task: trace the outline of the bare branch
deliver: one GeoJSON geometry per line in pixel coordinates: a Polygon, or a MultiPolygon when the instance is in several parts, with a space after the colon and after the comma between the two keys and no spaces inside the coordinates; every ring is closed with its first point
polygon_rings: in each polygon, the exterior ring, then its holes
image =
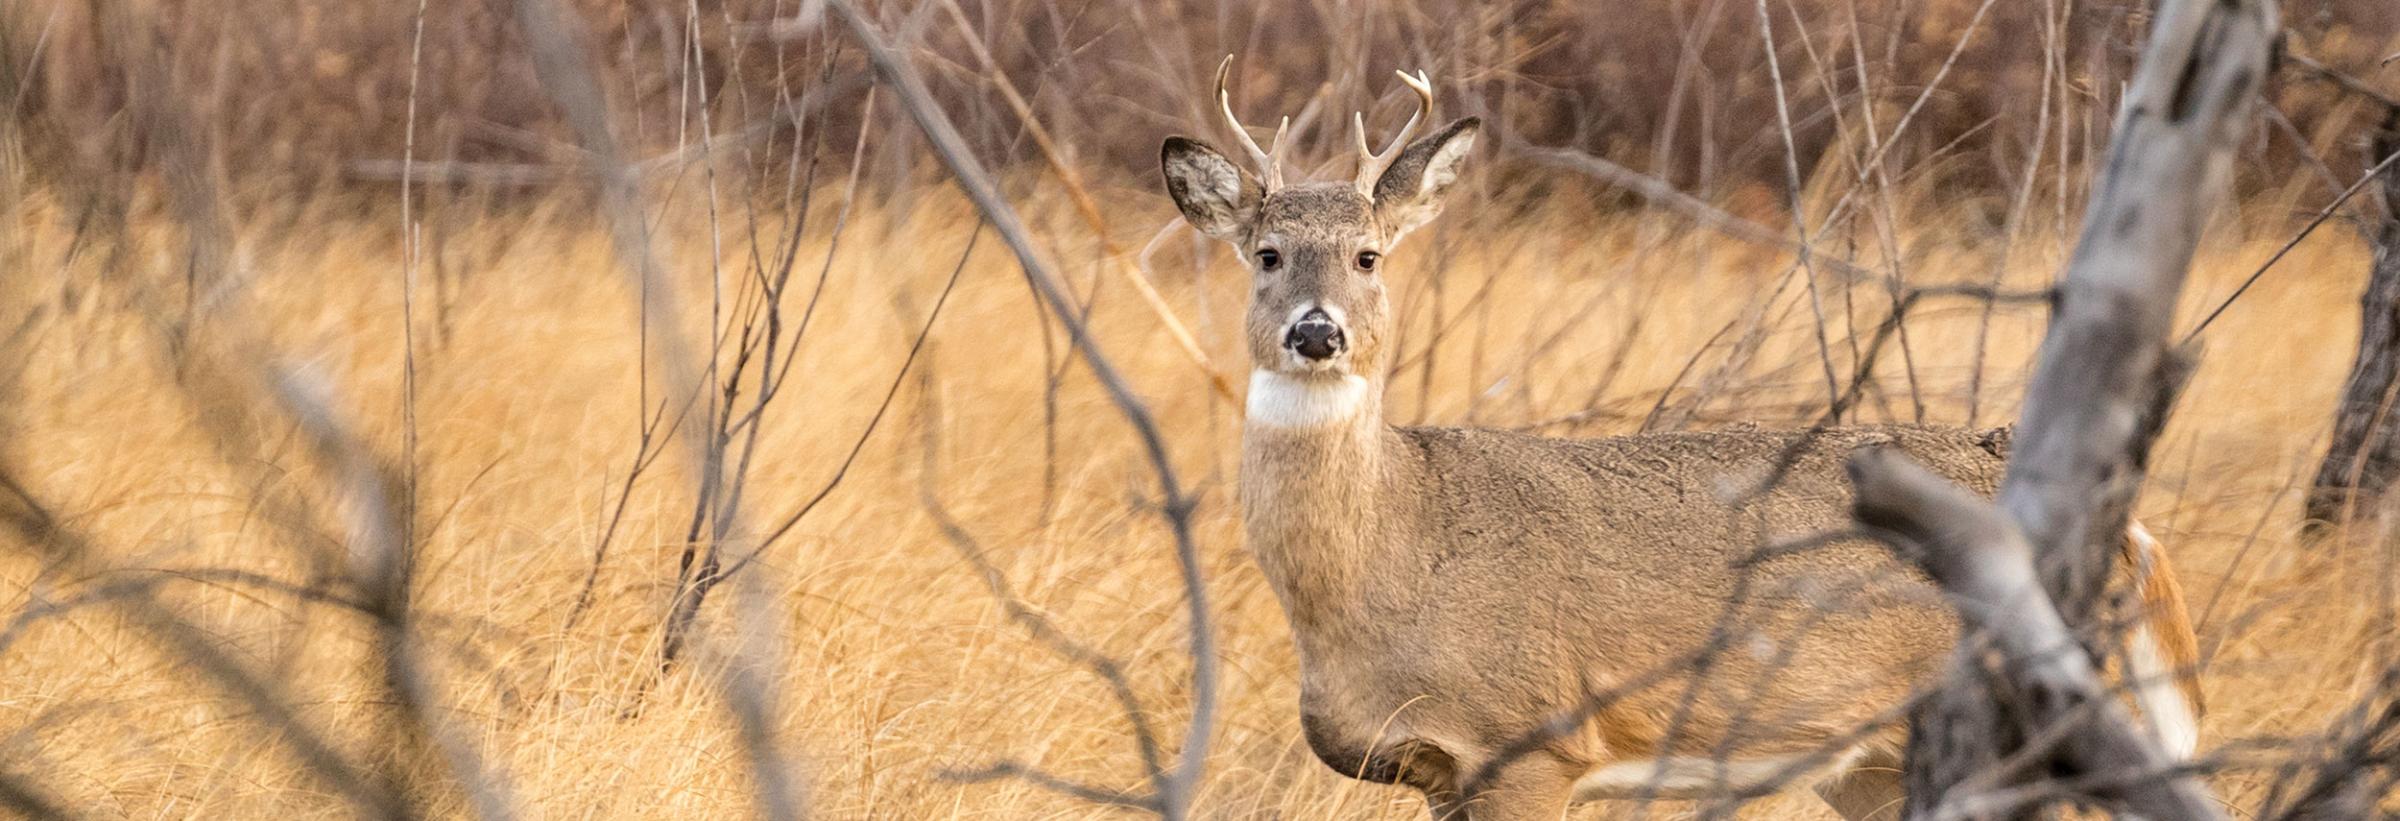
{"type": "MultiPolygon", "coordinates": [[[[972,31],[957,0],[943,0],[942,4],[973,55],[999,91],[1054,174],[1058,177],[1077,213],[1100,243],[1103,255],[1109,259],[1179,347],[1209,381],[1218,398],[1239,404],[1227,378],[1213,367],[1193,335],[1161,296],[1142,266],[1117,244],[1080,174],[1067,160],[1055,140],[981,41],[972,31]]],[[[1236,120],[1230,125],[1252,151],[1258,150],[1236,120]]],[[[1280,128],[1274,142],[1277,153],[1286,148],[1280,128]]],[[[1225,105],[1222,85],[1226,69],[1219,68],[1220,103],[1225,105]]],[[[1279,177],[1279,165],[1269,164],[1269,174],[1279,177]]],[[[1232,120],[1230,108],[1225,109],[1226,118],[1232,120]]]]}
{"type": "MultiPolygon", "coordinates": [[[[2190,358],[2166,347],[2171,316],[2205,222],[2215,208],[2278,32],[2272,0],[2184,0],[2162,5],[2121,116],[2075,253],[2060,283],[2054,321],[2043,344],[1996,506],[1988,504],[1892,452],[1862,451],[1850,460],[1856,518],[1949,591],[1971,635],[1989,638],[1998,663],[1963,641],[1946,682],[1914,719],[1908,755],[1908,812],[1912,817],[1939,816],[1978,794],[1971,782],[2009,789],[2030,777],[2005,761],[2053,761],[2069,777],[2129,769],[2157,773],[2157,778],[2089,781],[2080,791],[2150,818],[2215,818],[2218,810],[2197,781],[2168,769],[2164,754],[2126,718],[2099,682],[2096,654],[2085,649],[2095,609],[2153,442],[2190,368],[2190,358]]],[[[1978,817],[2022,817],[2037,805],[1967,812],[1978,817]]]]}
{"type": "Polygon", "coordinates": [[[2323,755],[2296,754],[2282,766],[2258,817],[2272,819],[2364,818],[2374,814],[2370,812],[2400,779],[2400,667],[2387,667],[2362,701],[2336,718],[2323,755]]]}
{"type": "Polygon", "coordinates": [[[2151,401],[2174,306],[2206,222],[2220,200],[2277,32],[2272,0],[2227,3],[2187,0],[2162,6],[2120,120],[2074,255],[2058,287],[2062,296],[2031,381],[1999,503],[2043,554],[2047,586],[2070,621],[2081,623],[2105,574],[2107,548],[2122,528],[2121,515],[2139,480],[2137,471],[2105,469],[2146,452],[2133,410],[2151,401]]]}
{"type": "MultiPolygon", "coordinates": [[[[1856,491],[1854,512],[1858,521],[1924,570],[1949,593],[1972,633],[1988,636],[2005,660],[2002,674],[1986,680],[1991,686],[2008,688],[2031,713],[2022,719],[2026,737],[2073,722],[2058,750],[2073,773],[2094,773],[2129,767],[2167,772],[2168,760],[2110,698],[2098,672],[2041,583],[2036,571],[2034,547],[2011,521],[1979,497],[1940,478],[1892,449],[1867,449],[1855,454],[1847,465],[1856,491]]],[[[2194,780],[2161,776],[2095,791],[2148,818],[2204,819],[2221,817],[2213,801],[2194,780]]],[[[1911,812],[1971,800],[1972,790],[1934,796],[1911,795],[1911,812]]],[[[1940,773],[1959,780],[1972,773],[1940,773]]],[[[1955,677],[1947,687],[1955,690],[1962,685],[1955,677]]]]}
{"type": "Polygon", "coordinates": [[[338,476],[354,516],[351,528],[353,573],[378,632],[383,680],[406,715],[405,744],[416,745],[418,736],[433,743],[481,818],[500,819],[514,817],[513,799],[501,774],[487,767],[473,743],[445,718],[437,687],[419,651],[410,605],[413,564],[407,533],[405,492],[386,467],[368,453],[333,415],[330,401],[305,380],[287,376],[278,382],[276,395],[338,476]]]}
{"type": "MultiPolygon", "coordinates": [[[[578,22],[547,0],[518,0],[513,11],[526,37],[538,77],[598,167],[604,216],[618,257],[641,300],[645,335],[661,341],[658,357],[667,368],[670,397],[698,396],[702,388],[698,353],[678,333],[673,286],[660,266],[639,202],[638,178],[622,160],[578,22]]],[[[773,630],[769,608],[736,608],[742,628],[735,659],[725,666],[723,686],[728,708],[739,725],[762,816],[793,820],[801,816],[802,791],[776,740],[776,721],[773,715],[773,682],[747,658],[772,648],[763,641],[773,630]]],[[[687,426],[682,435],[703,478],[719,476],[722,454],[697,426],[687,426]]]]}
{"type": "Polygon", "coordinates": [[[908,352],[872,416],[856,438],[831,477],[797,509],[761,538],[753,551],[730,565],[714,578],[721,579],[739,572],[761,553],[786,534],[838,488],[885,417],[919,357],[926,347],[934,327],[964,273],[986,225],[979,221],[962,250],[958,261],[915,337],[908,352]]]}
{"type": "Polygon", "coordinates": [[[1086,668],[1106,683],[1132,728],[1136,749],[1143,762],[1147,776],[1155,782],[1166,777],[1156,731],[1146,709],[1126,675],[1122,663],[1068,635],[1053,622],[1016,595],[997,566],[993,565],[976,539],[943,508],[928,484],[923,501],[930,515],[959,553],[974,567],[990,594],[1001,603],[1011,619],[1053,652],[1086,668]]]}
{"type": "MultiPolygon", "coordinates": [[[[147,596],[126,595],[114,600],[120,610],[165,649],[179,656],[233,700],[247,706],[309,770],[364,813],[375,818],[404,819],[416,816],[406,801],[372,782],[361,767],[349,761],[315,730],[302,722],[289,701],[271,681],[255,674],[202,631],[147,596]]],[[[54,515],[46,504],[9,474],[0,471],[0,522],[49,560],[72,565],[87,565],[96,552],[87,537],[54,515]]]]}
{"type": "Polygon", "coordinates": [[[828,9],[843,21],[920,128],[957,183],[1018,257],[1021,269],[1066,329],[1085,363],[1134,430],[1157,477],[1162,500],[1160,509],[1174,535],[1186,603],[1192,668],[1193,712],[1180,757],[1159,795],[1160,815],[1170,819],[1186,818],[1199,781],[1215,719],[1217,671],[1213,633],[1190,515],[1195,503],[1183,490],[1154,417],[1100,348],[1069,295],[1036,251],[1030,234],[946,114],[937,105],[912,66],[891,50],[866,16],[848,2],[829,0],[828,9]]]}
{"type": "Polygon", "coordinates": [[[66,819],[78,817],[61,806],[54,798],[25,780],[13,774],[0,775],[0,805],[23,818],[44,820],[55,819],[66,819]]]}
{"type": "MultiPolygon", "coordinates": [[[[1596,155],[1565,148],[1527,147],[1521,149],[1522,154],[1540,164],[1581,172],[1605,183],[1632,192],[1651,204],[1679,213],[1703,227],[1734,239],[1798,254],[1803,250],[1802,242],[1784,233],[1729,213],[1675,187],[1666,181],[1628,168],[1596,155]]],[[[1881,279],[1884,275],[1837,258],[1817,256],[1814,261],[1838,272],[1851,282],[1881,279]]]]}
{"type": "Polygon", "coordinates": [[[2400,151],[2394,151],[2385,157],[2318,211],[2302,229],[2280,247],[2198,323],[2183,339],[2187,342],[2196,338],[2292,250],[2338,212],[2340,208],[2377,178],[2391,171],[2395,164],[2400,164],[2400,151]]]}
{"type": "Polygon", "coordinates": [[[944,779],[967,784],[973,784],[1012,779],[1022,780],[1041,788],[1093,803],[1161,813],[1163,808],[1156,798],[1132,795],[1124,791],[1091,786],[1071,781],[1012,760],[1005,760],[970,770],[949,770],[942,773],[944,779]]]}

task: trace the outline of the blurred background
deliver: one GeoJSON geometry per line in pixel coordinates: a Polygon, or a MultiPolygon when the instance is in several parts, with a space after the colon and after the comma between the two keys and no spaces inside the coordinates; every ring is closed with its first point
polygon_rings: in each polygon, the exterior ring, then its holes
{"type": "MultiPolygon", "coordinates": [[[[920,70],[988,162],[1008,168],[1041,158],[1007,98],[1019,96],[1085,174],[1139,185],[1154,172],[1157,134],[1211,130],[1209,83],[1219,57],[1237,53],[1236,99],[1255,126],[1294,115],[1301,147],[1331,160],[1346,140],[1348,112],[1395,99],[1394,68],[1429,71],[1449,113],[1489,120],[1503,170],[1513,143],[1591,150],[1702,195],[1781,198],[1783,154],[1760,17],[1750,4],[1726,2],[1530,3],[1045,3],[936,3],[886,9],[919,52],[920,70]]],[[[426,170],[429,183],[529,184],[560,172],[578,150],[537,78],[509,3],[426,3],[419,34],[416,3],[345,4],[255,0],[84,3],[26,0],[5,14],[17,138],[32,168],[74,174],[154,170],[165,149],[140,126],[143,95],[171,96],[187,130],[247,197],[394,183],[416,100],[418,159],[448,165],[426,170]]],[[[2023,182],[2033,148],[2072,166],[2097,152],[2149,15],[2147,4],[2120,1],[1983,3],[1972,0],[1777,0],[1769,9],[1801,171],[1841,161],[1838,145],[1881,125],[1884,160],[1929,183],[1986,193],[2023,182]]],[[[571,0],[623,139],[651,156],[691,144],[702,114],[766,161],[791,162],[801,93],[828,95],[807,117],[829,146],[849,144],[872,114],[855,91],[865,64],[855,45],[803,21],[803,0],[742,0],[699,5],[571,0]]],[[[2372,0],[2301,0],[2283,9],[2296,53],[2374,80],[2400,10],[2372,0]]],[[[2283,159],[2312,150],[2337,170],[2355,168],[2358,152],[2331,150],[2367,105],[2326,82],[2278,83],[2259,151],[2283,159]]],[[[890,189],[924,172],[916,140],[898,134],[868,152],[871,181],[890,189]]],[[[1499,185],[1524,183],[1507,171],[1487,175],[1499,185]]]]}
{"type": "MultiPolygon", "coordinates": [[[[1176,742],[1193,697],[1174,546],[1141,445],[851,35],[810,0],[333,3],[302,0],[13,0],[0,9],[0,568],[0,802],[26,815],[153,817],[312,815],[728,816],[798,805],[817,817],[1118,817],[1116,810],[1009,780],[959,778],[1012,759],[1109,789],[1141,790],[1144,770],[1121,696],[1058,638],[1112,661],[1144,717],[1176,742]]],[[[2137,0],[1156,3],[1133,0],[937,0],[863,4],[1030,226],[1040,255],[1153,414],[1187,486],[1224,676],[1198,811],[1219,818],[1422,817],[1421,801],[1326,771],[1300,741],[1294,664],[1276,601],[1242,550],[1234,498],[1247,283],[1239,262],[1181,227],[1157,180],[1157,146],[1172,133],[1230,145],[1209,96],[1218,61],[1234,54],[1233,106],[1261,136],[1287,115],[1308,177],[1347,175],[1350,112],[1388,134],[1412,104],[1393,70],[1428,71],[1441,117],[1483,116],[1487,132],[1444,216],[1391,261],[1401,336],[1386,399],[1395,422],[1492,425],[1566,436],[1816,421],[1847,390],[1846,420],[1998,425],[2011,419],[2043,320],[2038,306],[1936,300],[1895,321],[1900,284],[2043,288],[2063,262],[2152,7],[2137,0]]],[[[2353,351],[2379,198],[2336,199],[2376,161],[2375,133],[2400,121],[2400,3],[2299,0],[2283,6],[2287,52],[2193,272],[2183,328],[2215,309],[2201,369],[2161,444],[2139,513],[2175,554],[2208,657],[2205,746],[2315,754],[2377,684],[2393,644],[2392,542],[2379,529],[2304,539],[2300,512],[2353,351]]],[[[2275,768],[2236,757],[2211,782],[2237,810],[2264,801],[2275,768]]],[[[1814,799],[1768,799],[1735,810],[1750,817],[1810,817],[1814,799]]]]}

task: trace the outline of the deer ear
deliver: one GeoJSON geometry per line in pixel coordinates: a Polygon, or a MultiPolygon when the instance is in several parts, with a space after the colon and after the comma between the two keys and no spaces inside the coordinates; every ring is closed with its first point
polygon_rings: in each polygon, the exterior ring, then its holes
{"type": "Polygon", "coordinates": [[[1166,138],[1161,151],[1161,165],[1168,193],[1186,220],[1204,235],[1228,242],[1238,242],[1257,216],[1264,194],[1263,187],[1251,176],[1214,149],[1201,142],[1178,136],[1166,138]]]}
{"type": "Polygon", "coordinates": [[[1442,198],[1457,178],[1459,168],[1473,146],[1480,127],[1480,118],[1468,117],[1451,123],[1440,130],[1409,145],[1393,161],[1377,180],[1373,190],[1373,200],[1379,222],[1391,232],[1391,242],[1396,244],[1399,237],[1429,221],[1439,213],[1442,198]]]}

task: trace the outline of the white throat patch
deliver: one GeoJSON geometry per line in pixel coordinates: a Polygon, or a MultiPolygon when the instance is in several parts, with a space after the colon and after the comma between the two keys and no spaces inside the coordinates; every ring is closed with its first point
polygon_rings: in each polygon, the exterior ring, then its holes
{"type": "Polygon", "coordinates": [[[1320,427],[1352,420],[1367,407],[1371,386],[1364,377],[1344,374],[1318,374],[1302,376],[1257,369],[1252,373],[1246,404],[1246,423],[1252,425],[1277,428],[1303,428],[1320,427]]]}

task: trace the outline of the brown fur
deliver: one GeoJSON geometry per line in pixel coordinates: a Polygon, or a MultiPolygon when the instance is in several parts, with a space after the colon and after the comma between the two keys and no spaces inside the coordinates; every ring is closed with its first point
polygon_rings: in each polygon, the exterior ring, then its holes
{"type": "MultiPolygon", "coordinates": [[[[1743,759],[1811,754],[1897,703],[1930,672],[1956,629],[1927,586],[1877,545],[1851,540],[1759,563],[1745,583],[1740,567],[1761,545],[1847,525],[1840,459],[1852,447],[1875,441],[1897,445],[1956,481],[1989,490],[2002,467],[1964,431],[1909,427],[1838,429],[1805,450],[1795,470],[1762,499],[1738,510],[1721,501],[1729,476],[1761,475],[1793,439],[1790,433],[1662,434],[1595,440],[1555,440],[1482,430],[1384,427],[1370,418],[1351,430],[1298,435],[1253,430],[1244,461],[1243,502],[1253,547],[1291,617],[1303,667],[1302,704],[1314,747],[1329,760],[1372,760],[1372,749],[1429,744],[1456,766],[1408,780],[1433,795],[1455,790],[1493,751],[1590,694],[1684,662],[1722,634],[1726,646],[1700,687],[1682,676],[1636,691],[1600,713],[1582,731],[1543,747],[1536,758],[1565,765],[1531,802],[1540,809],[1564,805],[1574,776],[1610,761],[1676,755],[1743,759]]],[[[1515,817],[1495,802],[1474,817],[1515,817]]]]}
{"type": "MultiPolygon", "coordinates": [[[[1477,129],[1465,119],[1403,149],[1373,186],[1312,183],[1271,190],[1203,144],[1172,137],[1161,152],[1169,192],[1192,225],[1249,256],[1256,276],[1247,321],[1254,373],[1239,481],[1248,542],[1289,618],[1301,665],[1301,710],[1308,743],[1328,765],[1355,777],[1412,785],[1425,793],[1437,818],[1556,819],[1571,798],[1622,795],[1651,780],[1643,762],[1656,760],[1669,796],[1739,792],[1789,763],[1822,753],[1820,794],[1844,813],[1864,819],[1889,812],[1898,783],[1868,765],[1895,766],[1902,732],[1892,712],[1955,643],[1956,623],[1937,591],[1880,545],[1852,539],[1760,557],[1761,547],[1850,526],[1844,456],[1861,445],[1895,446],[1942,475],[1988,495],[2003,476],[2006,432],[1898,425],[1799,432],[1660,433],[1574,441],[1475,429],[1389,427],[1382,421],[1381,392],[1393,322],[1381,270],[1362,263],[1362,252],[1388,253],[1406,232],[1432,217],[1477,129]],[[1496,766],[1496,753],[1595,694],[1630,687],[1571,732],[1496,766]],[[1331,356],[1304,357],[1290,341],[1299,316],[1314,309],[1332,315],[1347,343],[1331,356]],[[1762,494],[1737,506],[1727,500],[1761,479],[1797,443],[1797,462],[1762,494]],[[1864,742],[1850,735],[1860,725],[1881,728],[1864,742]],[[1678,760],[1724,763],[1675,769],[1678,760]],[[1490,780],[1468,783],[1489,764],[1490,780]]],[[[2144,580],[2154,632],[2169,646],[2191,634],[2162,555],[2150,555],[2144,580]]]]}
{"type": "MultiPolygon", "coordinates": [[[[1290,616],[1302,662],[1302,706],[1312,748],[1348,773],[1404,781],[1436,797],[1452,793],[1496,750],[1585,697],[1686,662],[1715,640],[1723,645],[1702,683],[1674,676],[1622,697],[1579,731],[1537,751],[1556,776],[1517,803],[1470,804],[1474,817],[1545,817],[1567,801],[1573,776],[1610,762],[1673,755],[1748,760],[1838,751],[1853,727],[1881,722],[1887,727],[1857,764],[1895,764],[1899,729],[1887,712],[1927,678],[1956,637],[1956,623],[1932,587],[1876,544],[1849,539],[1752,564],[1759,549],[1849,524],[1841,460],[1853,447],[1896,446],[1953,481],[1990,494],[2005,469],[1980,432],[1938,427],[1884,426],[1833,429],[1804,448],[1790,473],[1761,498],[1738,508],[1723,499],[1766,473],[1802,432],[1669,433],[1586,440],[1547,439],[1489,430],[1386,427],[1364,414],[1357,426],[1300,433],[1252,430],[1245,450],[1242,495],[1251,545],[1290,616]]],[[[2192,670],[2189,628],[2161,554],[2143,561],[2142,587],[2153,629],[2180,671],[2192,670]]]]}
{"type": "Polygon", "coordinates": [[[2121,542],[2120,557],[2127,572],[2138,579],[2143,620],[2151,629],[2175,679],[2176,686],[2184,695],[2197,718],[2207,712],[2199,678],[2200,654],[2195,629],[2191,623],[2184,594],[2163,549],[2149,550],[2160,545],[2135,538],[2128,538],[2121,542]]]}

